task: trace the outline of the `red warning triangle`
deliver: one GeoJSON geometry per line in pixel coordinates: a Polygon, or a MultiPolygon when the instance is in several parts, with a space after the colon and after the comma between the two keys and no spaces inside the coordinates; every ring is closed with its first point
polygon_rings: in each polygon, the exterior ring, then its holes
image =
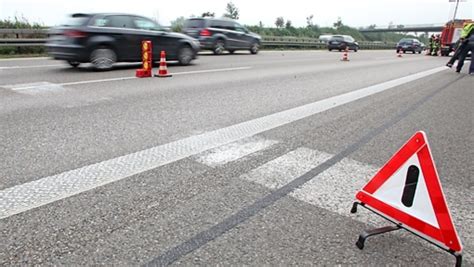
{"type": "Polygon", "coordinates": [[[420,131],[410,138],[394,156],[386,163],[361,191],[356,194],[356,198],[370,208],[384,215],[395,222],[401,223],[407,229],[453,252],[462,252],[462,246],[452,220],[441,186],[425,133],[420,131]]]}

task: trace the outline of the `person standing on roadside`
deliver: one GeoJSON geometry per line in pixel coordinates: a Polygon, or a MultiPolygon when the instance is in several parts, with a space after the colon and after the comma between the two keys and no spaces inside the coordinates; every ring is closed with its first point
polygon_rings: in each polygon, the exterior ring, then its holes
{"type": "Polygon", "coordinates": [[[431,56],[433,52],[434,48],[434,34],[432,34],[429,40],[429,53],[426,54],[431,56]]]}
{"type": "Polygon", "coordinates": [[[473,62],[472,57],[474,57],[474,23],[470,22],[465,24],[461,33],[461,37],[460,39],[462,43],[463,48],[460,52],[458,62],[456,69],[456,73],[461,71],[464,64],[464,61],[470,50],[471,52],[471,61],[469,73],[472,74],[474,73],[474,66],[473,62]]]}
{"type": "Polygon", "coordinates": [[[440,47],[440,35],[438,34],[434,37],[433,44],[433,49],[432,56],[438,56],[438,54],[440,47]]]}
{"type": "Polygon", "coordinates": [[[451,68],[455,62],[455,61],[459,59],[460,53],[465,45],[463,41],[462,43],[462,40],[458,40],[456,43],[455,47],[456,47],[453,55],[446,65],[447,67],[451,68]]]}

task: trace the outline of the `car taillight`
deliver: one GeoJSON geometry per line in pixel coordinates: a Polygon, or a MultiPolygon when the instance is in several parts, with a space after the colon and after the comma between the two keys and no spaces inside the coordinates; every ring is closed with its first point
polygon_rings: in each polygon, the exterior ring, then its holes
{"type": "Polygon", "coordinates": [[[77,30],[66,30],[64,33],[65,36],[72,38],[82,38],[87,36],[88,35],[84,32],[77,30]]]}
{"type": "Polygon", "coordinates": [[[207,29],[203,29],[202,31],[201,29],[200,36],[211,36],[211,32],[207,29]]]}

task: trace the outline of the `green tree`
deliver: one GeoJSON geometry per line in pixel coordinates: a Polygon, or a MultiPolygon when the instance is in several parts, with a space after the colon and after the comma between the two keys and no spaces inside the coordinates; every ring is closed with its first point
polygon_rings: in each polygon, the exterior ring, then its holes
{"type": "Polygon", "coordinates": [[[292,28],[292,24],[291,20],[287,20],[286,25],[285,23],[285,28],[289,29],[292,28]]]}
{"type": "Polygon", "coordinates": [[[237,20],[239,19],[239,10],[232,2],[228,2],[226,8],[226,14],[225,12],[223,16],[229,18],[237,20]]]}
{"type": "Polygon", "coordinates": [[[183,27],[184,27],[185,18],[182,16],[179,17],[175,19],[176,20],[171,21],[171,30],[175,32],[181,32],[183,27]]]}
{"type": "Polygon", "coordinates": [[[282,28],[285,24],[284,18],[282,17],[277,17],[276,21],[275,22],[276,27],[278,28],[282,28]]]}
{"type": "Polygon", "coordinates": [[[215,13],[214,12],[210,12],[208,11],[203,13],[202,13],[201,17],[215,17],[215,13]]]}
{"type": "Polygon", "coordinates": [[[306,21],[307,25],[308,28],[312,28],[314,26],[313,21],[313,17],[315,17],[311,14],[310,16],[306,17],[306,21]]]}
{"type": "Polygon", "coordinates": [[[341,18],[342,17],[338,17],[337,21],[334,23],[333,22],[333,26],[337,29],[343,26],[343,24],[341,18]]]}

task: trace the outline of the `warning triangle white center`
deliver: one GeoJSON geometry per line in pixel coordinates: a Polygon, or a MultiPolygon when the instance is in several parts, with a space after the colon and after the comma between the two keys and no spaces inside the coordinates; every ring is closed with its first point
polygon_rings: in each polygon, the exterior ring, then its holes
{"type": "Polygon", "coordinates": [[[402,198],[407,177],[408,168],[411,166],[415,166],[421,169],[417,154],[415,154],[407,160],[405,164],[386,181],[378,190],[373,193],[373,196],[380,200],[425,222],[439,229],[440,228],[430,199],[428,193],[423,172],[419,173],[418,181],[415,190],[413,203],[411,207],[405,206],[402,202],[402,198]]]}

